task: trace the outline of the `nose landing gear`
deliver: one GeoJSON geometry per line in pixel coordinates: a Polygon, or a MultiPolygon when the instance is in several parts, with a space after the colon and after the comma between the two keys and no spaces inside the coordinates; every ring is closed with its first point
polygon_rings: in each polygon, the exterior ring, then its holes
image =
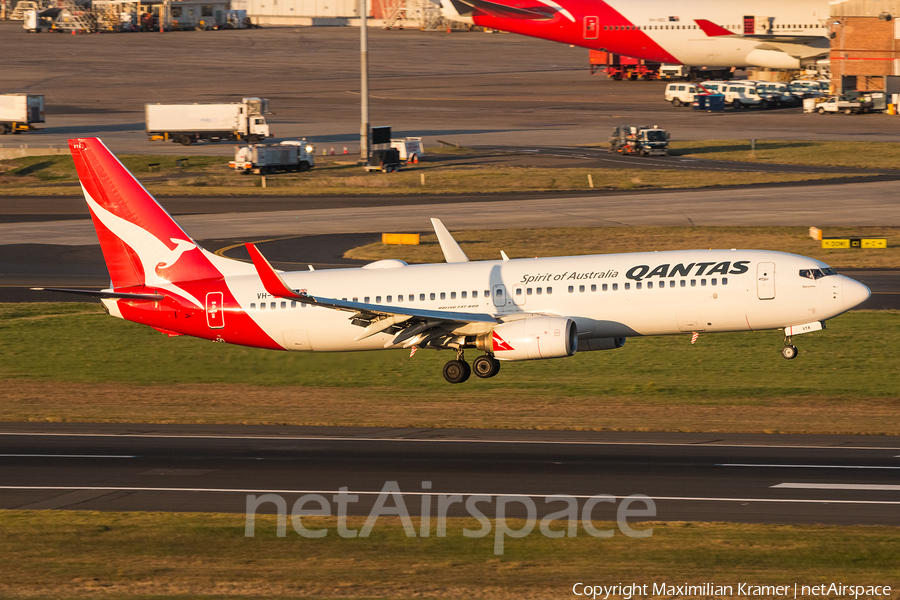
{"type": "Polygon", "coordinates": [[[796,358],[798,353],[798,349],[792,344],[792,340],[790,336],[785,338],[785,342],[781,352],[784,358],[789,360],[796,358]]]}

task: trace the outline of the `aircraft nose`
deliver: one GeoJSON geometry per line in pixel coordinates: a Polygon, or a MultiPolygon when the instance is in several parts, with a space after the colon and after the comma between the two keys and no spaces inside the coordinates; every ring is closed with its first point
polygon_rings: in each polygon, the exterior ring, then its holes
{"type": "Polygon", "coordinates": [[[849,310],[857,306],[865,301],[870,297],[871,293],[870,289],[860,282],[844,276],[842,286],[842,297],[845,310],[849,310]]]}

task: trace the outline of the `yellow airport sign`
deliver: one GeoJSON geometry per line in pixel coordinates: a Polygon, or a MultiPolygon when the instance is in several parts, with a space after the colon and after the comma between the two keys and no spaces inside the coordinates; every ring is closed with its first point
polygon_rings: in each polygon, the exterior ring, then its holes
{"type": "Polygon", "coordinates": [[[419,245],[419,234],[408,234],[382,233],[382,244],[399,245],[419,245]]]}
{"type": "Polygon", "coordinates": [[[833,238],[822,240],[822,248],[836,249],[853,248],[887,248],[887,240],[874,238],[868,239],[858,238],[842,239],[833,238]]]}

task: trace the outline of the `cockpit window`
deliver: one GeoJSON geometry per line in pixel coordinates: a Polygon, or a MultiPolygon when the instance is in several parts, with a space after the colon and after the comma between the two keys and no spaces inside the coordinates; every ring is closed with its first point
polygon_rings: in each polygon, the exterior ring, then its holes
{"type": "Polygon", "coordinates": [[[835,269],[828,267],[823,269],[801,269],[799,272],[800,277],[816,280],[827,276],[834,275],[838,275],[835,269]]]}

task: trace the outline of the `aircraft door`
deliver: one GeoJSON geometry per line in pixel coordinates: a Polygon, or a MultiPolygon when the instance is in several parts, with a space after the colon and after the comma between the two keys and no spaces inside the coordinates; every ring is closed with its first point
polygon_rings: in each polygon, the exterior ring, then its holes
{"type": "Polygon", "coordinates": [[[525,304],[526,300],[526,292],[524,284],[517,284],[513,286],[512,295],[512,300],[515,305],[520,306],[525,304]]]}
{"type": "Polygon", "coordinates": [[[584,19],[584,39],[597,39],[599,34],[599,18],[596,16],[586,16],[584,19]]]}
{"type": "Polygon", "coordinates": [[[762,300],[775,299],[775,264],[770,262],[758,263],[757,278],[758,298],[762,300]]]}
{"type": "Polygon", "coordinates": [[[505,306],[507,302],[506,295],[506,291],[505,286],[501,284],[493,285],[492,292],[493,302],[496,307],[500,307],[505,306]]]}
{"type": "Polygon", "coordinates": [[[224,328],[224,303],[223,292],[209,292],[206,297],[206,316],[209,329],[219,329],[224,328]]]}

